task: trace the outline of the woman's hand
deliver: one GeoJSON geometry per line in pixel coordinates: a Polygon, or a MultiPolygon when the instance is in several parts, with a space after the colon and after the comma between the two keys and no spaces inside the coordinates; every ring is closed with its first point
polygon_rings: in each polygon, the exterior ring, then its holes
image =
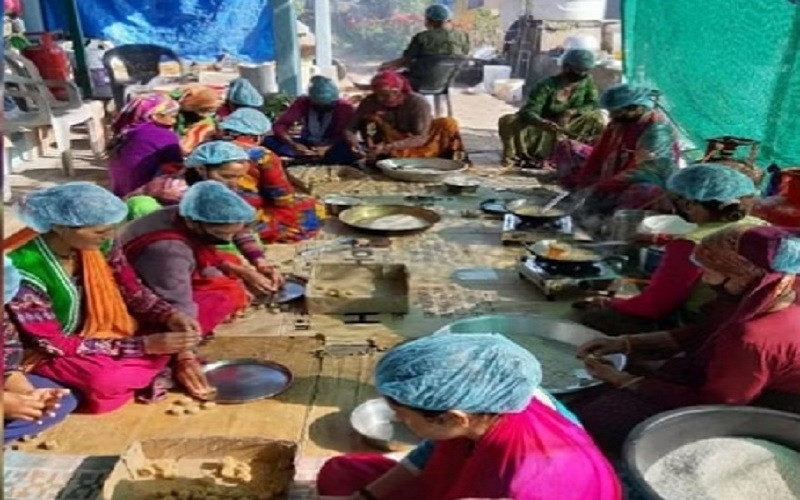
{"type": "Polygon", "coordinates": [[[306,157],[315,156],[314,150],[302,144],[295,142],[294,141],[291,145],[294,150],[301,156],[306,157]]]}
{"type": "Polygon", "coordinates": [[[176,378],[184,387],[191,396],[201,400],[210,400],[214,398],[216,391],[209,383],[205,375],[202,370],[202,366],[194,355],[188,355],[178,360],[178,366],[176,372],[176,378]]]}
{"type": "Polygon", "coordinates": [[[262,259],[258,261],[255,265],[256,270],[262,275],[273,282],[276,291],[282,288],[286,280],[282,274],[276,266],[262,259]]]}
{"type": "Polygon", "coordinates": [[[579,346],[577,355],[579,359],[596,358],[601,357],[608,354],[625,353],[629,350],[629,341],[624,338],[618,338],[604,337],[591,340],[579,346]]]}
{"type": "Polygon", "coordinates": [[[612,299],[608,297],[598,296],[594,297],[591,297],[577,301],[578,302],[573,303],[573,307],[580,310],[591,310],[606,309],[610,306],[612,299]]]}
{"type": "Polygon", "coordinates": [[[596,379],[600,380],[615,387],[619,387],[629,383],[637,378],[629,374],[616,369],[611,363],[601,358],[591,357],[586,357],[584,362],[587,373],[596,379]]]}
{"type": "Polygon", "coordinates": [[[22,394],[5,391],[3,395],[3,406],[4,418],[7,420],[14,420],[19,419],[27,421],[36,422],[40,421],[45,414],[47,407],[46,403],[39,397],[32,394],[22,394]]]}
{"type": "Polygon", "coordinates": [[[54,410],[58,409],[60,406],[61,399],[70,393],[70,389],[57,388],[42,388],[33,390],[30,395],[38,399],[44,403],[45,407],[45,411],[49,416],[54,417],[55,415],[54,410]]]}
{"type": "Polygon", "coordinates": [[[196,347],[200,341],[200,332],[199,331],[184,331],[160,333],[147,335],[143,337],[145,351],[147,354],[158,355],[173,354],[185,351],[196,347]]]}
{"type": "Polygon", "coordinates": [[[194,318],[180,311],[176,311],[172,312],[166,321],[166,327],[171,331],[178,332],[182,331],[200,333],[201,328],[199,322],[194,318]]]}
{"type": "Polygon", "coordinates": [[[254,268],[248,268],[243,270],[240,274],[241,279],[256,292],[263,294],[269,294],[274,293],[279,289],[282,284],[280,281],[275,279],[271,271],[269,275],[263,274],[254,268]]]}

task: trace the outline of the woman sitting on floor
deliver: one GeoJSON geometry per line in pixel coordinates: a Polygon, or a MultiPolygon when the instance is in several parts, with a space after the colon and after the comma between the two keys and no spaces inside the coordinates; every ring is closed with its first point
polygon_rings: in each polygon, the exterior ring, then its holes
{"type": "Polygon", "coordinates": [[[583,324],[612,336],[650,332],[678,326],[680,322],[692,324],[696,322],[702,305],[715,297],[713,292],[701,283],[702,270],[691,261],[691,255],[697,245],[705,236],[734,225],[766,225],[764,221],[747,215],[757,193],[757,188],[746,175],[720,164],[696,164],[678,171],[670,177],[667,186],[679,213],[686,221],[696,224],[696,228],[687,234],[678,236],[656,235],[650,243],[664,247],[664,254],[647,287],[639,294],[630,298],[594,298],[583,303],[588,309],[580,320],[583,324]]]}
{"type": "Polygon", "coordinates": [[[222,183],[215,181],[203,181],[194,184],[188,189],[178,205],[158,210],[129,223],[120,233],[114,244],[121,247],[141,279],[160,296],[185,314],[197,319],[202,333],[209,336],[219,324],[234,317],[249,307],[251,298],[238,273],[232,270],[237,261],[236,257],[217,249],[218,245],[230,244],[235,235],[242,232],[255,216],[255,210],[222,183]]]}
{"type": "Polygon", "coordinates": [[[796,275],[800,270],[800,239],[781,229],[769,226],[736,226],[719,231],[705,238],[694,251],[693,258],[703,270],[703,281],[718,292],[718,306],[709,310],[709,318],[704,325],[669,331],[591,341],[578,349],[590,374],[614,387],[598,396],[590,396],[570,404],[599,445],[612,454],[618,453],[626,436],[637,424],[658,413],[681,407],[707,404],[756,405],[800,413],[800,310],[796,289],[796,275]],[[654,372],[641,376],[619,371],[593,357],[623,351],[634,359],[669,360],[654,372]]]}
{"type": "Polygon", "coordinates": [[[175,124],[179,110],[179,105],[168,97],[157,94],[148,94],[133,98],[123,109],[112,125],[113,138],[109,147],[110,154],[108,167],[111,183],[111,190],[115,195],[123,197],[144,185],[157,175],[162,165],[181,163],[183,159],[179,136],[171,129],[175,124]]]}
{"type": "Polygon", "coordinates": [[[216,114],[217,120],[223,120],[229,116],[238,109],[249,108],[260,110],[264,104],[264,98],[252,84],[246,78],[238,78],[230,82],[224,103],[217,109],[216,114]]]}
{"type": "Polygon", "coordinates": [[[556,151],[555,160],[563,178],[564,186],[571,189],[591,188],[593,192],[586,204],[590,212],[603,214],[611,213],[618,208],[661,210],[669,212],[672,208],[664,190],[667,179],[677,169],[679,154],[677,135],[667,119],[653,108],[655,104],[650,89],[623,84],[608,88],[601,96],[600,105],[611,113],[611,122],[606,127],[585,162],[577,161],[573,158],[565,159],[556,151]],[[570,168],[563,168],[566,163],[570,168]]]}
{"type": "Polygon", "coordinates": [[[376,454],[344,456],[331,459],[320,470],[316,485],[320,496],[390,500],[452,500],[468,498],[512,498],[516,500],[550,499],[569,500],[621,500],[621,489],[613,469],[572,415],[552,397],[540,388],[542,376],[539,363],[533,355],[504,337],[493,334],[457,335],[443,334],[417,339],[393,348],[378,363],[375,376],[377,389],[408,428],[425,440],[400,463],[376,454]]]}
{"type": "Polygon", "coordinates": [[[393,70],[385,70],[378,73],[372,80],[372,93],[361,101],[347,129],[347,138],[352,150],[361,153],[362,149],[358,139],[359,132],[366,144],[366,155],[369,162],[384,158],[440,158],[466,160],[467,158],[457,121],[451,118],[432,118],[432,111],[429,103],[424,97],[413,92],[409,82],[402,76],[393,70]]]}
{"type": "Polygon", "coordinates": [[[170,97],[176,100],[181,105],[174,129],[181,139],[181,148],[184,155],[188,155],[200,144],[213,135],[216,129],[216,119],[215,114],[221,103],[220,96],[216,90],[200,84],[192,84],[177,89],[171,93],[170,97]]]}
{"type": "Polygon", "coordinates": [[[251,161],[250,167],[245,175],[238,180],[235,189],[247,202],[257,210],[257,223],[256,229],[263,243],[281,243],[301,241],[315,236],[321,227],[325,215],[324,206],[314,198],[297,194],[287,176],[280,158],[275,153],[260,145],[271,124],[264,114],[259,111],[251,109],[242,109],[235,112],[220,124],[220,138],[232,142],[246,151],[251,161]]]}
{"type": "Polygon", "coordinates": [[[64,420],[77,407],[77,401],[70,391],[49,379],[35,375],[27,375],[22,371],[23,349],[16,326],[10,319],[5,307],[18,293],[21,281],[19,272],[8,258],[4,257],[3,285],[4,301],[3,323],[4,333],[4,375],[2,408],[4,419],[4,444],[28,436],[36,435],[64,420]]]}
{"type": "Polygon", "coordinates": [[[89,182],[73,182],[32,193],[21,203],[20,214],[22,221],[40,235],[8,255],[23,277],[19,292],[6,307],[24,342],[36,349],[25,364],[34,374],[51,379],[77,392],[81,411],[92,413],[110,412],[124,405],[136,395],[148,401],[162,395],[170,378],[166,369],[174,361],[175,376],[195,397],[205,397],[210,389],[198,367],[192,350],[200,340],[198,324],[192,317],[174,308],[143,285],[122,253],[113,249],[107,258],[98,248],[114,234],[115,226],[125,218],[127,208],[123,202],[104,189],[89,182]]]}
{"type": "Polygon", "coordinates": [[[354,106],[348,101],[339,97],[339,89],[334,81],[326,77],[319,75],[312,77],[307,96],[299,96],[285,112],[280,115],[272,127],[273,135],[265,139],[264,145],[282,157],[292,159],[296,164],[350,165],[355,163],[361,158],[353,152],[345,136],[345,131],[355,112],[354,106]],[[300,135],[295,137],[290,134],[296,124],[302,124],[300,135]]]}
{"type": "Polygon", "coordinates": [[[586,50],[570,50],[564,56],[562,62],[562,72],[539,83],[531,92],[525,105],[516,113],[502,116],[498,123],[498,130],[502,143],[502,163],[504,167],[511,167],[518,164],[550,160],[559,136],[593,144],[603,131],[604,120],[599,107],[599,91],[589,71],[595,64],[594,52],[586,50]]]}

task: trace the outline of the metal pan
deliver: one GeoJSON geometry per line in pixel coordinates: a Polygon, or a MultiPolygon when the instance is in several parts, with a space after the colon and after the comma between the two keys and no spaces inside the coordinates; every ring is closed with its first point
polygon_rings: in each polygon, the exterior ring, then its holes
{"type": "Polygon", "coordinates": [[[282,393],[290,386],[294,376],[287,367],[271,361],[256,359],[233,359],[218,361],[205,365],[203,370],[208,379],[209,384],[217,390],[215,402],[223,404],[236,404],[270,398],[282,393]]]}
{"type": "Polygon", "coordinates": [[[542,213],[540,201],[524,199],[518,199],[510,201],[505,204],[506,211],[518,217],[523,221],[534,227],[554,222],[571,214],[566,211],[555,208],[542,213]]]}
{"type": "Polygon", "coordinates": [[[508,200],[498,199],[493,199],[487,199],[481,202],[479,205],[480,210],[487,214],[494,215],[504,215],[508,213],[508,211],[505,206],[508,200]]]}
{"type": "Polygon", "coordinates": [[[346,210],[339,215],[339,219],[346,225],[364,232],[384,234],[399,234],[419,232],[429,229],[442,218],[436,212],[416,206],[402,205],[360,205],[346,210]]]}
{"type": "Polygon", "coordinates": [[[543,264],[555,272],[568,275],[582,271],[604,261],[616,268],[621,268],[628,261],[625,257],[617,255],[605,256],[593,251],[589,248],[584,248],[573,243],[564,242],[557,240],[541,240],[531,245],[526,245],[526,248],[536,257],[537,261],[543,264]],[[551,249],[555,245],[563,246],[568,249],[565,257],[560,257],[554,254],[551,249]],[[577,255],[570,257],[568,253],[571,249],[580,249],[579,256],[577,255]]]}
{"type": "Polygon", "coordinates": [[[403,423],[398,420],[394,412],[385,400],[381,398],[366,401],[355,408],[350,415],[350,425],[370,445],[381,450],[392,451],[398,451],[412,447],[419,443],[420,439],[413,434],[403,423]]]}

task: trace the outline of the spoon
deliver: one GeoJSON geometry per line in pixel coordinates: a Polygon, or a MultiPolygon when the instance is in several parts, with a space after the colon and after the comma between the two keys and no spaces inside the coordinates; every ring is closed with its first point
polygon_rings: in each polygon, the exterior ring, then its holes
{"type": "Polygon", "coordinates": [[[546,212],[552,209],[561,201],[571,194],[566,191],[561,193],[549,202],[542,208],[542,212],[546,212]]]}

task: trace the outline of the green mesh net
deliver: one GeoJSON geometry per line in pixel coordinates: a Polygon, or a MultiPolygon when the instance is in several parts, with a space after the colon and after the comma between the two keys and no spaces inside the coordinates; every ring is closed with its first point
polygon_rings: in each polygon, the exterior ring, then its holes
{"type": "Polygon", "coordinates": [[[703,147],[705,139],[726,135],[755,139],[762,142],[758,164],[765,166],[774,162],[783,167],[800,165],[800,7],[795,0],[626,0],[623,4],[624,38],[626,58],[625,75],[629,82],[644,84],[661,91],[661,105],[686,136],[699,147],[703,147]]]}

